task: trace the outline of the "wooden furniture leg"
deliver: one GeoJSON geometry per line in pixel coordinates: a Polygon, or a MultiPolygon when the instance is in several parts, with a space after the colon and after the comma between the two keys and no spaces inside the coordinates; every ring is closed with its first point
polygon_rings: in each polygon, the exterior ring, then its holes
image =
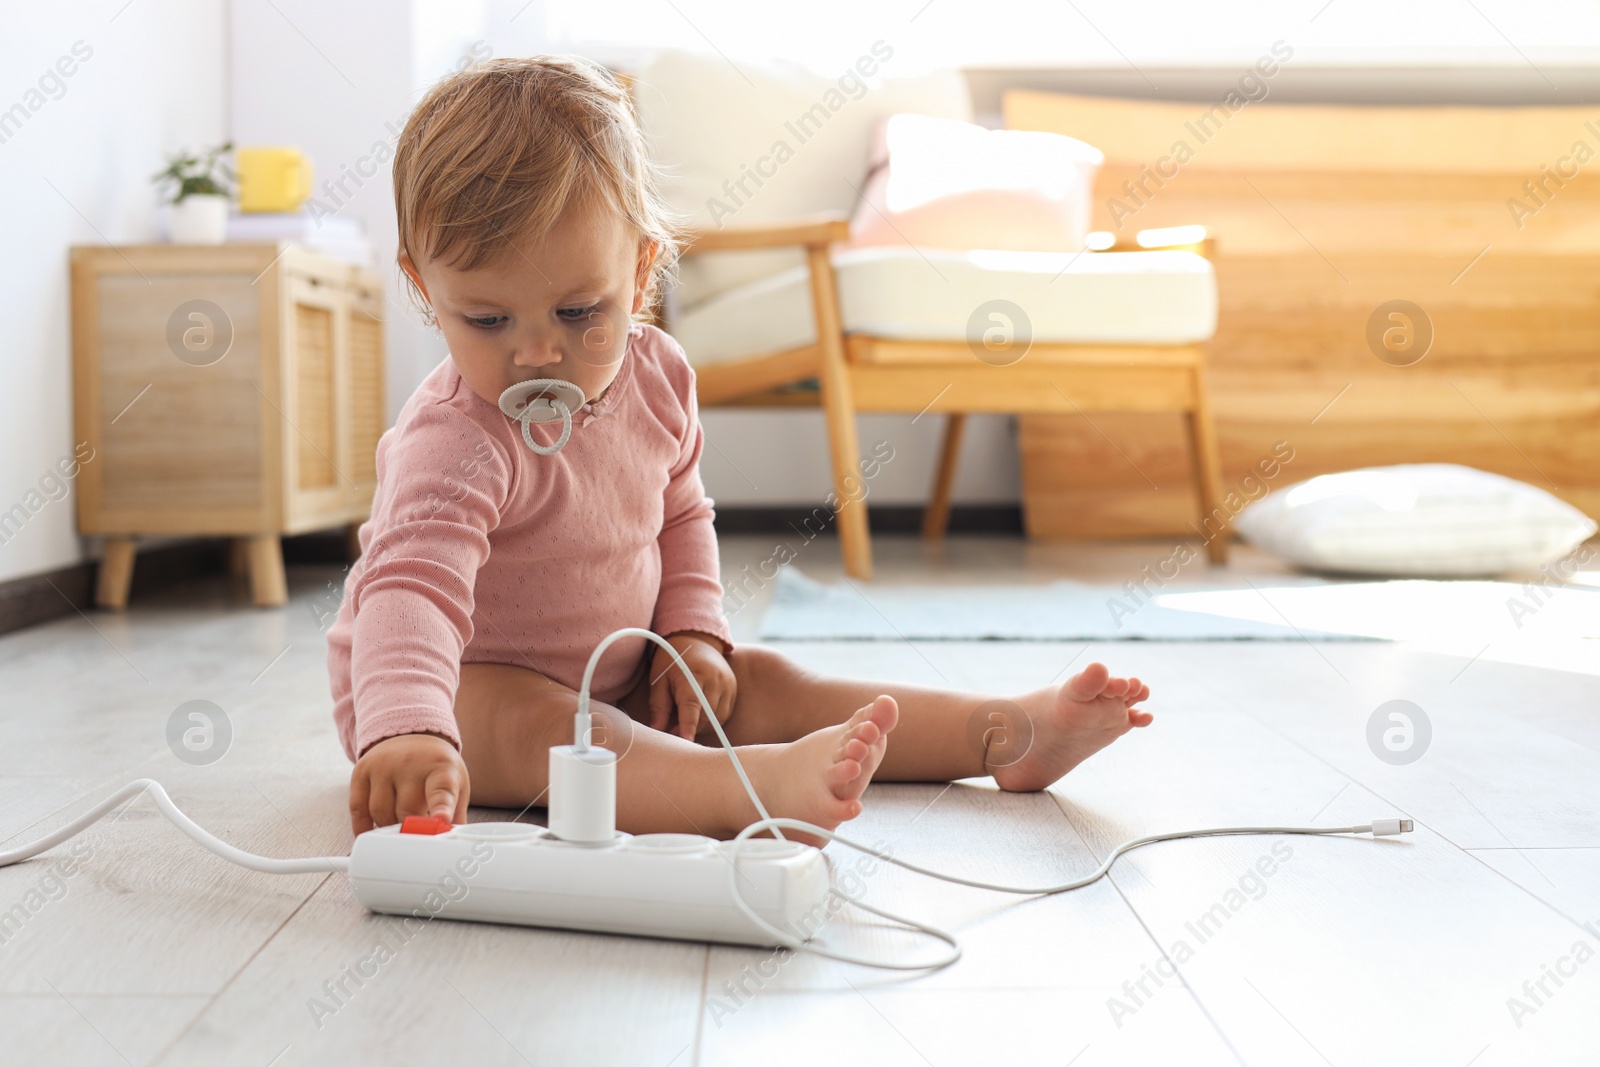
{"type": "Polygon", "coordinates": [[[280,606],[287,602],[287,588],[280,539],[276,534],[253,535],[249,539],[249,568],[253,602],[258,606],[265,607],[280,606]]]}
{"type": "Polygon", "coordinates": [[[866,487],[859,472],[859,449],[853,401],[848,379],[842,371],[831,384],[827,375],[823,376],[822,397],[826,420],[836,502],[836,518],[845,570],[849,576],[862,580],[872,579],[872,554],[867,512],[866,487]]]}
{"type": "Polygon", "coordinates": [[[922,532],[924,539],[937,541],[943,538],[948,526],[954,478],[957,470],[967,415],[963,412],[950,412],[946,418],[938,466],[928,506],[925,511],[922,532]]]}
{"type": "Polygon", "coordinates": [[[1202,370],[1197,366],[1193,372],[1194,407],[1186,416],[1191,446],[1196,493],[1201,511],[1199,529],[1208,536],[1207,551],[1210,562],[1216,566],[1226,563],[1230,532],[1227,512],[1221,505],[1220,461],[1215,431],[1205,390],[1202,370]],[[1215,519],[1214,527],[1207,527],[1207,521],[1215,519]]]}
{"type": "Polygon", "coordinates": [[[230,576],[242,577],[247,575],[249,569],[248,546],[248,539],[243,537],[231,537],[227,539],[225,551],[226,555],[227,571],[230,576]]]}
{"type": "Polygon", "coordinates": [[[127,605],[136,550],[135,538],[126,536],[107,537],[97,577],[96,604],[105,609],[119,611],[125,609],[127,605]]]}
{"type": "Polygon", "coordinates": [[[846,574],[863,581],[872,579],[871,541],[867,518],[866,489],[859,467],[859,451],[852,391],[844,350],[842,328],[832,267],[826,245],[811,245],[807,253],[818,343],[822,351],[820,382],[822,403],[825,411],[837,505],[836,516],[846,574]]]}

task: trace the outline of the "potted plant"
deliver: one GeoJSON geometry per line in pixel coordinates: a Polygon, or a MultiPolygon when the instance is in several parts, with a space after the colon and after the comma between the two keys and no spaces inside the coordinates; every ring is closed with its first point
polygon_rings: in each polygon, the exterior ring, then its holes
{"type": "Polygon", "coordinates": [[[163,201],[172,205],[168,235],[174,243],[219,244],[225,240],[231,199],[229,183],[235,180],[235,174],[220,158],[233,147],[231,140],[196,155],[185,151],[167,156],[168,166],[153,177],[153,181],[164,190],[163,201]]]}

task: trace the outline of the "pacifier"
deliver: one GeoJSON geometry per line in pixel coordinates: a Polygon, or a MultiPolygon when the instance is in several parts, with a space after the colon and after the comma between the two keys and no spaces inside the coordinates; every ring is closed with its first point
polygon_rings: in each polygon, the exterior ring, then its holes
{"type": "Polygon", "coordinates": [[[520,424],[524,440],[530,449],[541,455],[551,455],[563,448],[570,438],[572,427],[572,412],[587,402],[581,387],[569,381],[550,378],[542,378],[513,384],[500,395],[498,403],[502,412],[520,424]],[[552,446],[541,446],[532,439],[529,428],[532,423],[550,423],[558,420],[562,422],[562,431],[552,446]],[[552,392],[555,396],[535,395],[552,392]]]}

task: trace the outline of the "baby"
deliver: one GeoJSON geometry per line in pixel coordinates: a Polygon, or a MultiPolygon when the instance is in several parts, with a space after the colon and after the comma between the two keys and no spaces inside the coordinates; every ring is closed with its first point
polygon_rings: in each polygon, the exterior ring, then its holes
{"type": "MultiPolygon", "coordinates": [[[[625,90],[604,71],[569,56],[492,60],[445,77],[424,96],[402,131],[394,162],[399,264],[427,318],[443,332],[450,355],[424,379],[376,448],[378,489],[327,645],[335,723],[353,767],[349,804],[354,833],[421,814],[464,822],[469,801],[520,810],[544,800],[549,746],[571,743],[578,685],[593,647],[616,628],[641,627],[667,638],[699,681],[770,813],[833,827],[858,815],[869,780],[940,781],[990,774],[1001,790],[1038,791],[1151,715],[1136,707],[1150,692],[1137,678],[1114,678],[1097,662],[1059,685],[1004,697],[820,676],[765,646],[733,644],[724,614],[712,507],[697,471],[703,444],[692,370],[681,347],[660,329],[634,321],[652,307],[675,259],[676,236],[625,90]],[[508,388],[544,379],[526,391],[565,402],[570,419],[519,420],[500,404],[508,388]]],[[[661,648],[635,636],[611,646],[593,677],[596,741],[619,753],[617,824],[630,833],[685,831],[727,838],[758,817],[682,673],[661,648]]],[[[534,402],[559,417],[563,403],[534,402]]]]}

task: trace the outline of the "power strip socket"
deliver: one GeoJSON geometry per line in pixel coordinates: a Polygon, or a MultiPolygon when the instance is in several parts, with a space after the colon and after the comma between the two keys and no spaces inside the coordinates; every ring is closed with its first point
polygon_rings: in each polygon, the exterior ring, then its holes
{"type": "MultiPolygon", "coordinates": [[[[596,846],[558,840],[543,827],[513,822],[486,822],[452,825],[442,820],[412,817],[400,825],[377,828],[356,837],[347,872],[358,900],[372,912],[774,947],[778,940],[751,921],[735,902],[729,876],[734,863],[733,844],[688,834],[617,834],[613,841],[596,846]]],[[[830,881],[826,862],[818,848],[791,841],[752,838],[739,845],[737,876],[744,902],[767,923],[804,940],[826,921],[830,881]]]]}

